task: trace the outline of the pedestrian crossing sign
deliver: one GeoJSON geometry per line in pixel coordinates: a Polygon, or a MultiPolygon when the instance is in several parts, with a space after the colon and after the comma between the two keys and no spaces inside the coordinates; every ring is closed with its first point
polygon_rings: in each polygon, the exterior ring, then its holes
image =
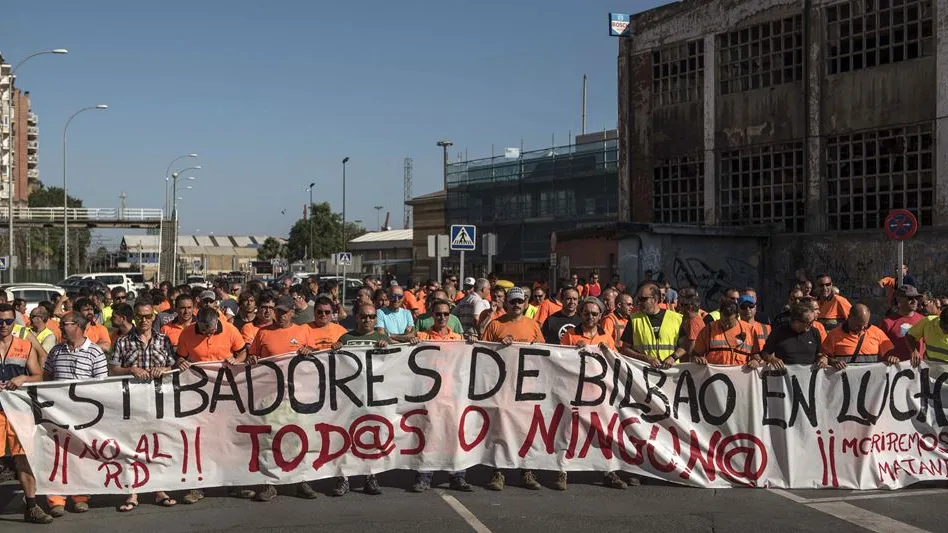
{"type": "Polygon", "coordinates": [[[475,242],[476,236],[476,226],[472,225],[452,225],[450,229],[450,249],[454,251],[473,251],[476,247],[475,242]]]}

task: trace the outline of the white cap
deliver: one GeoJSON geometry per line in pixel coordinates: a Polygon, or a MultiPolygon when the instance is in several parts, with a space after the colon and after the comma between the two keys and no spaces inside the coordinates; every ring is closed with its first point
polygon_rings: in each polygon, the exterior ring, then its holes
{"type": "Polygon", "coordinates": [[[471,286],[473,287],[476,283],[476,279],[472,277],[468,277],[464,279],[463,285],[466,286],[471,286]]]}

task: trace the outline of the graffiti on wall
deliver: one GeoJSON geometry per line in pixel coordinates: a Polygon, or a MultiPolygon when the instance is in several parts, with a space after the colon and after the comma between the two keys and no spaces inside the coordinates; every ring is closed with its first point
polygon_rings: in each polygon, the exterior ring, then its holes
{"type": "Polygon", "coordinates": [[[717,268],[711,265],[704,259],[696,257],[678,257],[673,260],[673,271],[670,279],[677,283],[677,287],[684,287],[691,286],[697,288],[703,304],[706,308],[716,309],[720,298],[727,289],[734,289],[742,290],[747,287],[756,287],[759,278],[758,269],[744,260],[730,257],[724,257],[719,259],[717,268]]]}

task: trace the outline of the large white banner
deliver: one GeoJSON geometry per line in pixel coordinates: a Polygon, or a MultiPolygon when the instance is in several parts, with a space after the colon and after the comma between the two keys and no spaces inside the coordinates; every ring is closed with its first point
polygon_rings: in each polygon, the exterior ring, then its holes
{"type": "Polygon", "coordinates": [[[123,377],[96,381],[48,383],[0,394],[0,401],[19,435],[43,494],[96,494],[271,483],[284,484],[333,476],[378,473],[393,469],[454,470],[480,464],[506,468],[578,471],[621,470],[699,487],[760,486],[791,488],[898,488],[918,481],[948,478],[948,418],[943,387],[948,377],[944,366],[852,366],[842,371],[798,367],[781,371],[683,365],[670,370],[655,369],[610,353],[554,346],[430,343],[377,350],[359,349],[301,357],[285,356],[247,367],[224,365],[199,366],[147,384],[123,377]]]}

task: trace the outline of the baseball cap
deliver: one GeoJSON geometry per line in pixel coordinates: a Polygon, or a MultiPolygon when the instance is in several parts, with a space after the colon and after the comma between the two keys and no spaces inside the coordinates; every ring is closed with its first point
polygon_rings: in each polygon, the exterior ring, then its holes
{"type": "Polygon", "coordinates": [[[896,294],[897,297],[916,298],[920,296],[920,294],[915,286],[909,285],[902,285],[897,289],[896,294]]]}
{"type": "Polygon", "coordinates": [[[279,311],[287,312],[295,309],[295,304],[294,300],[291,296],[285,295],[279,297],[276,304],[275,309],[279,311]]]}
{"type": "Polygon", "coordinates": [[[393,279],[392,279],[390,283],[390,286],[393,287],[397,287],[399,286],[399,282],[397,280],[393,279]]]}
{"type": "Polygon", "coordinates": [[[747,295],[742,295],[738,300],[738,304],[739,306],[746,303],[756,305],[756,300],[753,296],[747,295]]]}
{"type": "Polygon", "coordinates": [[[466,277],[468,278],[464,278],[464,282],[463,285],[465,286],[469,286],[473,287],[476,283],[476,282],[475,278],[471,277],[466,277]]]}
{"type": "Polygon", "coordinates": [[[200,301],[207,300],[216,300],[216,295],[213,291],[209,290],[205,290],[200,293],[199,298],[200,301]]]}
{"type": "Polygon", "coordinates": [[[515,300],[525,300],[525,294],[523,290],[519,287],[513,287],[507,291],[506,296],[506,301],[509,302],[515,300]]]}

